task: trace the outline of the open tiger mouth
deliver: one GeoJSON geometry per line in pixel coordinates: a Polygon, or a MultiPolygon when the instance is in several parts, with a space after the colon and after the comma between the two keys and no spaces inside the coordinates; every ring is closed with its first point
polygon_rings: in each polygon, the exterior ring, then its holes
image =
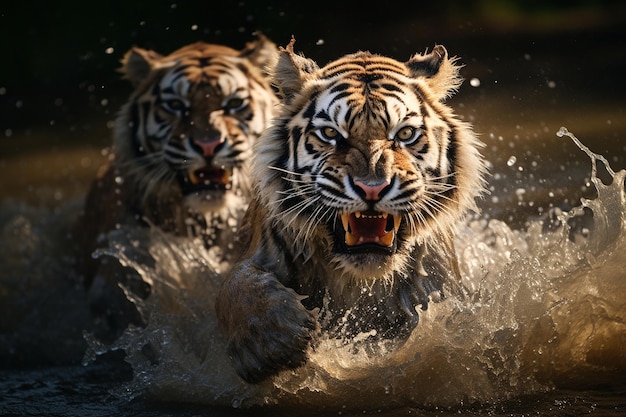
{"type": "Polygon", "coordinates": [[[195,192],[206,190],[220,190],[224,191],[230,188],[230,181],[232,174],[232,170],[223,168],[218,168],[204,167],[202,168],[188,171],[182,180],[182,189],[184,194],[189,194],[195,192]]]}
{"type": "Polygon", "coordinates": [[[349,252],[359,252],[382,249],[391,252],[394,244],[396,235],[402,219],[402,215],[391,215],[386,212],[381,212],[369,210],[367,211],[340,214],[341,224],[343,228],[343,237],[345,246],[349,252]]]}

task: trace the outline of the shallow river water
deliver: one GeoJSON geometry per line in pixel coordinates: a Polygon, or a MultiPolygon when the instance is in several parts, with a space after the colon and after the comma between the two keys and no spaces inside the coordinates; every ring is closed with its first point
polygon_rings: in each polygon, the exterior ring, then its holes
{"type": "MultiPolygon", "coordinates": [[[[127,266],[153,286],[149,298],[135,301],[148,322],[144,328],[129,328],[119,339],[105,344],[93,335],[87,301],[73,269],[68,230],[80,208],[87,184],[105,156],[95,147],[71,146],[59,152],[0,158],[5,198],[0,208],[0,415],[95,416],[317,416],[374,414],[384,416],[626,416],[626,219],[624,121],[623,108],[601,100],[575,112],[575,104],[555,112],[554,102],[531,107],[505,93],[484,88],[490,76],[477,70],[463,88],[470,91],[452,104],[463,117],[476,124],[486,145],[485,154],[490,163],[490,192],[480,203],[481,212],[468,219],[457,231],[456,248],[468,293],[463,299],[451,297],[420,313],[420,324],[405,344],[372,355],[332,340],[322,340],[305,367],[257,386],[245,384],[235,375],[225,355],[225,341],[218,330],[213,310],[213,300],[222,267],[197,242],[164,234],[155,229],[119,229],[110,234],[110,247],[96,255],[127,266]]],[[[542,80],[544,98],[555,88],[546,80],[542,80]]],[[[522,63],[533,59],[520,55],[522,63]]]]}

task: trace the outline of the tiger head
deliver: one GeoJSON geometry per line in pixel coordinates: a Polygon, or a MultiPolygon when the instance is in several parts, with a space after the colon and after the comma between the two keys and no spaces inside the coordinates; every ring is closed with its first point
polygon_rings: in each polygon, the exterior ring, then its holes
{"type": "Polygon", "coordinates": [[[475,208],[474,200],[483,188],[485,165],[479,151],[482,145],[468,125],[458,119],[444,102],[460,85],[459,68],[443,46],[437,45],[429,54],[417,54],[404,62],[366,52],[347,55],[321,68],[313,61],[293,52],[293,41],[280,52],[273,79],[285,104],[281,115],[257,144],[254,177],[260,179],[259,189],[277,230],[289,229],[297,252],[307,258],[320,256],[342,275],[360,279],[392,277],[395,271],[403,271],[416,257],[416,251],[443,235],[450,236],[454,226],[469,209],[475,208]]]}
{"type": "Polygon", "coordinates": [[[277,52],[275,45],[260,34],[256,41],[248,43],[243,50],[235,50],[225,46],[198,42],[184,47],[164,57],[153,51],[133,47],[123,58],[121,72],[136,87],[129,101],[122,109],[116,123],[115,153],[125,181],[134,181],[136,193],[145,199],[149,197],[161,201],[183,200],[187,205],[200,211],[215,210],[228,205],[229,196],[246,194],[249,187],[247,175],[244,171],[246,161],[250,158],[251,146],[272,118],[277,99],[266,78],[265,67],[277,52]]]}

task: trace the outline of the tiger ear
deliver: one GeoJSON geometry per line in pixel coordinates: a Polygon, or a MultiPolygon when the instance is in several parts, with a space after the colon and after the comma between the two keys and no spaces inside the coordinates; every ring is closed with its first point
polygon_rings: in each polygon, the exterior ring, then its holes
{"type": "Polygon", "coordinates": [[[146,50],[141,48],[133,47],[126,53],[121,61],[122,67],[118,70],[123,73],[123,78],[130,80],[132,84],[136,86],[146,79],[154,67],[156,63],[163,56],[151,50],[146,50]]]}
{"type": "Polygon", "coordinates": [[[262,70],[267,76],[269,73],[269,66],[276,62],[278,51],[276,45],[260,32],[257,32],[255,40],[248,42],[240,54],[240,57],[246,58],[254,65],[262,69],[262,70]]]}
{"type": "Polygon", "coordinates": [[[443,45],[435,45],[434,49],[429,54],[417,54],[411,57],[406,64],[411,74],[415,78],[424,78],[429,87],[436,95],[441,102],[451,96],[457,91],[463,81],[459,73],[461,66],[456,65],[457,57],[449,58],[447,51],[443,45]]]}
{"type": "Polygon", "coordinates": [[[314,78],[314,72],[320,68],[314,61],[296,53],[292,50],[295,42],[293,36],[286,48],[280,48],[278,60],[274,68],[273,81],[285,103],[289,104],[297,93],[301,90],[305,81],[314,78]]]}

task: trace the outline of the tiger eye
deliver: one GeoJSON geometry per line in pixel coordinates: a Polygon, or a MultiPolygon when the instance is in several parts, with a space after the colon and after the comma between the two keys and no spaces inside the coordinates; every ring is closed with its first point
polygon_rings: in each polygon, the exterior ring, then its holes
{"type": "Polygon", "coordinates": [[[339,134],[337,130],[331,127],[324,127],[322,131],[323,135],[328,138],[331,139],[337,137],[339,134]]]}
{"type": "Polygon", "coordinates": [[[230,109],[238,109],[243,106],[244,102],[244,100],[240,98],[232,98],[226,103],[226,107],[230,109]]]}
{"type": "Polygon", "coordinates": [[[414,129],[411,127],[403,127],[396,135],[397,139],[400,140],[404,140],[402,141],[408,140],[412,138],[414,133],[414,129]]]}
{"type": "Polygon", "coordinates": [[[165,102],[166,106],[171,110],[176,111],[184,109],[186,106],[184,102],[182,100],[178,99],[170,99],[165,102]]]}

